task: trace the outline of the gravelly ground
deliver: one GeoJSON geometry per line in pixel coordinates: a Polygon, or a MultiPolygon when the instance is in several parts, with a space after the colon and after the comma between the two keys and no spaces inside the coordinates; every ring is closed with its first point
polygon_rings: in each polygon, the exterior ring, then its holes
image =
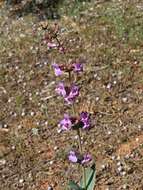
{"type": "Polygon", "coordinates": [[[33,13],[25,14],[18,18],[13,9],[19,10],[20,5],[10,10],[4,6],[1,7],[0,14],[0,22],[1,26],[0,33],[0,101],[1,105],[0,110],[0,189],[5,190],[15,190],[19,189],[28,190],[44,190],[51,186],[56,190],[65,189],[65,185],[70,178],[75,179],[79,178],[76,166],[71,164],[67,160],[67,153],[76,143],[75,134],[70,133],[59,133],[57,124],[65,111],[70,111],[69,107],[63,105],[61,99],[56,96],[54,89],[56,84],[59,79],[55,77],[50,64],[54,61],[60,63],[64,63],[70,60],[79,58],[84,60],[84,73],[79,79],[79,83],[81,87],[81,94],[76,105],[77,111],[90,111],[94,127],[86,133],[83,133],[83,141],[85,145],[85,150],[89,150],[96,162],[97,168],[97,184],[95,189],[112,190],[128,189],[131,190],[143,190],[143,184],[143,94],[143,81],[142,76],[143,72],[142,55],[142,24],[143,18],[142,11],[143,3],[137,0],[132,2],[124,1],[93,1],[79,4],[72,12],[72,3],[68,3],[70,15],[68,15],[65,8],[60,8],[61,16],[60,20],[48,20],[43,22],[50,28],[57,22],[60,28],[60,38],[64,43],[65,47],[70,49],[69,53],[65,56],[55,52],[48,51],[46,47],[41,41],[46,31],[42,29],[43,21],[40,21],[40,17],[33,13]]]}

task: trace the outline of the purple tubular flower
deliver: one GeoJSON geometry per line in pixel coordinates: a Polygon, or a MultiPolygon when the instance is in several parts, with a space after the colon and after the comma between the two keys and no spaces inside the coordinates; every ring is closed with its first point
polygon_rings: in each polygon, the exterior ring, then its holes
{"type": "Polygon", "coordinates": [[[79,94],[79,87],[75,85],[71,85],[73,86],[70,88],[66,86],[65,87],[63,82],[60,82],[56,88],[55,90],[59,95],[63,96],[65,100],[68,104],[72,104],[76,98],[79,94]]]}
{"type": "Polygon", "coordinates": [[[78,161],[78,159],[76,153],[74,151],[70,151],[69,155],[68,156],[69,161],[71,161],[73,163],[77,163],[78,161]]]}
{"type": "Polygon", "coordinates": [[[62,82],[60,82],[56,88],[55,91],[60,95],[64,97],[66,96],[66,90],[64,86],[64,83],[62,82]]]}
{"type": "Polygon", "coordinates": [[[83,65],[80,63],[74,63],[73,65],[75,73],[76,72],[82,72],[83,70],[83,65]]]}
{"type": "Polygon", "coordinates": [[[92,159],[91,155],[90,154],[86,154],[83,156],[82,156],[76,152],[74,151],[70,151],[69,155],[68,156],[69,161],[71,161],[73,163],[78,163],[84,165],[89,163],[92,159]]]}
{"type": "Polygon", "coordinates": [[[62,71],[58,64],[55,63],[53,64],[52,65],[54,69],[55,75],[58,76],[62,75],[63,72],[62,71]]]}
{"type": "Polygon", "coordinates": [[[61,120],[59,124],[62,130],[66,130],[66,131],[71,129],[72,125],[72,120],[69,116],[68,114],[64,114],[64,119],[61,120]]]}
{"type": "Polygon", "coordinates": [[[82,158],[81,164],[85,164],[89,163],[92,159],[91,155],[90,154],[86,154],[83,156],[83,160],[82,158]]]}
{"type": "Polygon", "coordinates": [[[88,112],[82,112],[80,115],[80,119],[83,123],[83,129],[89,129],[91,125],[90,116],[88,112]]]}
{"type": "Polygon", "coordinates": [[[75,85],[73,85],[70,90],[69,94],[65,97],[65,101],[69,104],[72,104],[76,98],[79,94],[79,87],[75,85]]]}

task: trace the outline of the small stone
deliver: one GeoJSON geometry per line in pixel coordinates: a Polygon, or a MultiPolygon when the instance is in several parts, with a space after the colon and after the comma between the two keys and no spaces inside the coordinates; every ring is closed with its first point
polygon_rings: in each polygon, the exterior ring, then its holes
{"type": "Polygon", "coordinates": [[[96,97],[96,101],[99,101],[99,97],[96,97]]]}
{"type": "Polygon", "coordinates": [[[14,145],[10,148],[13,150],[15,150],[16,147],[14,145]]]}
{"type": "Polygon", "coordinates": [[[60,129],[57,129],[57,132],[60,133],[62,132],[62,129],[58,128],[60,129]]]}
{"type": "Polygon", "coordinates": [[[3,127],[6,128],[9,126],[6,124],[5,123],[3,127]]]}
{"type": "Polygon", "coordinates": [[[107,133],[108,135],[112,135],[110,134],[113,132],[109,131],[107,133]]]}
{"type": "Polygon", "coordinates": [[[139,140],[139,138],[136,138],[136,142],[140,141],[139,140]]]}
{"type": "Polygon", "coordinates": [[[22,111],[21,116],[25,116],[25,112],[23,112],[22,111]]]}
{"type": "Polygon", "coordinates": [[[111,160],[115,160],[116,158],[116,156],[114,154],[111,158],[113,159],[111,160]]]}
{"type": "Polygon", "coordinates": [[[117,166],[121,166],[123,164],[120,162],[121,161],[117,162],[117,166]]]}
{"type": "Polygon", "coordinates": [[[46,121],[45,123],[46,127],[48,125],[48,121],[46,121]]]}
{"type": "Polygon", "coordinates": [[[23,183],[24,181],[25,180],[21,179],[20,178],[19,183],[23,183]]]}
{"type": "Polygon", "coordinates": [[[22,128],[22,125],[18,125],[17,128],[20,129],[22,128]]]}
{"type": "Polygon", "coordinates": [[[111,83],[107,84],[106,88],[109,89],[111,89],[111,83]]]}
{"type": "Polygon", "coordinates": [[[128,97],[123,97],[122,100],[125,104],[126,103],[128,99],[126,98],[128,97]]]}
{"type": "Polygon", "coordinates": [[[51,165],[55,162],[52,160],[48,163],[51,165]]]}
{"type": "Polygon", "coordinates": [[[122,166],[120,166],[117,168],[118,172],[121,172],[123,170],[122,166]]]}
{"type": "Polygon", "coordinates": [[[57,150],[59,148],[56,146],[55,145],[54,150],[57,150]]]}
{"type": "Polygon", "coordinates": [[[125,176],[126,174],[126,172],[124,171],[120,173],[122,174],[120,175],[125,176]]]}
{"type": "Polygon", "coordinates": [[[0,161],[0,165],[5,165],[6,164],[6,160],[5,159],[1,159],[0,161]]]}
{"type": "Polygon", "coordinates": [[[103,171],[106,167],[104,164],[103,164],[101,167],[103,171]]]}
{"type": "Polygon", "coordinates": [[[31,112],[30,115],[33,116],[35,115],[35,112],[31,112]]]}
{"type": "Polygon", "coordinates": [[[36,128],[32,128],[32,134],[34,135],[38,135],[38,129],[36,128]]]}
{"type": "Polygon", "coordinates": [[[47,190],[53,190],[53,189],[50,185],[47,190]]]}

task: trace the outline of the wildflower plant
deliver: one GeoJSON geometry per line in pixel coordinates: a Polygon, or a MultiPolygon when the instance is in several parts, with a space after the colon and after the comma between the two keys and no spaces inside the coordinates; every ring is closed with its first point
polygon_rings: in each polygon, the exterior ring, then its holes
{"type": "MultiPolygon", "coordinates": [[[[89,163],[92,161],[92,157],[88,152],[84,153],[83,145],[81,141],[81,132],[85,130],[90,130],[91,126],[91,121],[90,114],[87,112],[83,111],[79,114],[75,108],[75,103],[80,93],[80,88],[77,84],[76,77],[74,77],[74,75],[81,74],[83,71],[83,64],[80,62],[76,60],[69,64],[61,64],[53,63],[52,65],[54,72],[55,76],[59,77],[65,73],[67,73],[67,79],[63,80],[68,82],[66,83],[60,80],[55,89],[55,91],[59,96],[63,97],[65,104],[67,104],[71,107],[72,113],[72,115],[65,113],[59,122],[59,126],[62,132],[67,131],[72,132],[72,130],[76,131],[78,139],[78,150],[70,150],[70,151],[67,156],[69,161],[74,164],[78,164],[81,168],[82,174],[80,174],[81,178],[81,182],[77,183],[73,181],[69,181],[69,189],[74,190],[93,190],[95,185],[95,166],[89,167],[89,163]]],[[[46,43],[49,49],[56,49],[61,53],[65,54],[66,53],[66,49],[60,41],[59,42],[58,36],[58,32],[57,25],[55,25],[55,29],[53,31],[53,35],[50,35],[50,37],[46,36],[46,43]]]]}

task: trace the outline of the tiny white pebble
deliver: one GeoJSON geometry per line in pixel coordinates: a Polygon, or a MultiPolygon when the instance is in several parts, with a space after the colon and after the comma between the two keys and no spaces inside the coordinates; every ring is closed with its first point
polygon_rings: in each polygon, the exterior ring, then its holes
{"type": "Polygon", "coordinates": [[[112,88],[111,87],[111,83],[110,83],[105,87],[108,89],[112,88]]]}
{"type": "Polygon", "coordinates": [[[37,90],[36,95],[39,95],[39,92],[37,90]]]}
{"type": "Polygon", "coordinates": [[[18,125],[17,128],[20,129],[22,128],[22,125],[18,125]]]}
{"type": "Polygon", "coordinates": [[[54,150],[57,150],[59,148],[56,146],[55,145],[54,150]]]}
{"type": "Polygon", "coordinates": [[[122,98],[122,100],[125,104],[127,101],[127,97],[123,97],[125,98],[122,98]]]}
{"type": "Polygon", "coordinates": [[[31,116],[35,116],[33,115],[36,113],[32,112],[30,114],[31,116]]]}
{"type": "Polygon", "coordinates": [[[113,161],[114,159],[115,161],[116,156],[114,155],[111,157],[113,161]]]}
{"type": "Polygon", "coordinates": [[[4,128],[7,128],[9,126],[6,124],[4,124],[4,128]]]}
{"type": "Polygon", "coordinates": [[[25,116],[25,112],[23,112],[22,111],[21,116],[25,116]]]}
{"type": "Polygon", "coordinates": [[[121,162],[119,162],[121,161],[117,162],[117,166],[121,166],[121,162]]]}
{"type": "Polygon", "coordinates": [[[20,34],[20,37],[23,38],[26,36],[24,34],[20,34]]]}
{"type": "Polygon", "coordinates": [[[143,127],[140,125],[138,125],[138,129],[141,129],[143,127]]]}
{"type": "Polygon", "coordinates": [[[140,141],[139,140],[139,138],[136,138],[136,142],[140,141]]]}
{"type": "Polygon", "coordinates": [[[47,122],[46,120],[45,125],[48,125],[48,121],[47,122]]]}
{"type": "Polygon", "coordinates": [[[123,176],[127,175],[126,174],[126,172],[124,171],[120,174],[123,176]]]}
{"type": "Polygon", "coordinates": [[[62,129],[58,128],[60,129],[57,129],[57,132],[60,133],[62,132],[62,129]]]}
{"type": "Polygon", "coordinates": [[[126,189],[127,187],[127,185],[125,183],[123,186],[123,189],[126,189]]]}
{"type": "Polygon", "coordinates": [[[21,179],[20,178],[19,183],[23,183],[24,181],[25,180],[21,179]]]}
{"type": "Polygon", "coordinates": [[[120,166],[117,168],[120,173],[122,171],[122,167],[120,166]]]}
{"type": "Polygon", "coordinates": [[[103,169],[107,168],[106,167],[104,164],[100,167],[103,169]]]}
{"type": "Polygon", "coordinates": [[[11,103],[12,101],[12,99],[10,97],[8,100],[8,103],[11,103]]]}
{"type": "Polygon", "coordinates": [[[50,163],[50,165],[52,165],[54,161],[52,160],[48,163],[50,163]]]}
{"type": "Polygon", "coordinates": [[[47,65],[49,63],[45,62],[44,61],[44,65],[47,65]]]}
{"type": "Polygon", "coordinates": [[[5,165],[6,164],[6,160],[5,159],[1,159],[0,162],[0,164],[5,165]]]}
{"type": "Polygon", "coordinates": [[[111,135],[112,132],[110,131],[108,131],[108,135],[111,135]]]}
{"type": "Polygon", "coordinates": [[[117,81],[113,81],[113,84],[117,84],[117,81]]]}
{"type": "Polygon", "coordinates": [[[75,135],[74,138],[76,141],[78,139],[78,135],[75,135]]]}
{"type": "Polygon", "coordinates": [[[10,148],[13,150],[15,150],[16,147],[14,145],[10,148]]]}
{"type": "Polygon", "coordinates": [[[99,97],[96,97],[96,101],[99,101],[99,97]]]}

